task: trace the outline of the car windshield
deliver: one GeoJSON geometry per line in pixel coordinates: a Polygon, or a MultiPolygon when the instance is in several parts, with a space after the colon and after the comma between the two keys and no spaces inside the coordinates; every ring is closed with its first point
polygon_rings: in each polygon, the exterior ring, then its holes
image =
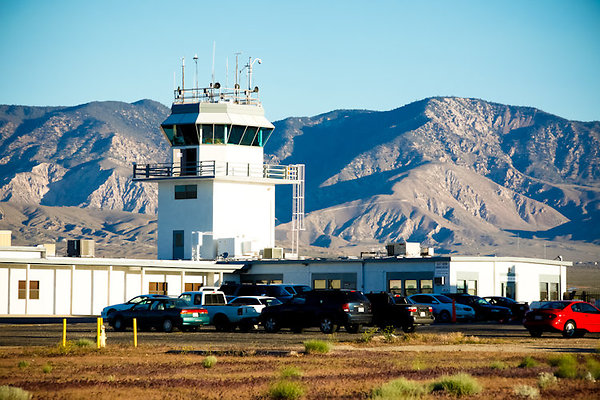
{"type": "Polygon", "coordinates": [[[561,310],[565,308],[569,303],[563,302],[546,302],[548,303],[544,303],[541,307],[538,308],[543,309],[552,309],[561,310]]]}
{"type": "Polygon", "coordinates": [[[357,291],[348,291],[350,292],[346,292],[346,298],[348,301],[359,302],[367,302],[369,301],[361,292],[357,291]]]}
{"type": "Polygon", "coordinates": [[[269,298],[267,299],[262,299],[260,300],[262,304],[263,304],[266,306],[271,306],[281,304],[283,303],[277,299],[273,298],[269,298]]]}
{"type": "Polygon", "coordinates": [[[482,298],[478,298],[477,300],[476,298],[476,303],[482,305],[490,305],[490,303],[484,299],[482,298]]]}
{"type": "Polygon", "coordinates": [[[442,303],[452,303],[452,299],[449,298],[449,297],[442,295],[435,295],[437,296],[432,296],[436,299],[442,303]]]}
{"type": "Polygon", "coordinates": [[[276,297],[277,296],[291,296],[291,295],[288,291],[281,287],[277,286],[264,286],[263,289],[266,289],[265,290],[268,295],[276,297]]]}

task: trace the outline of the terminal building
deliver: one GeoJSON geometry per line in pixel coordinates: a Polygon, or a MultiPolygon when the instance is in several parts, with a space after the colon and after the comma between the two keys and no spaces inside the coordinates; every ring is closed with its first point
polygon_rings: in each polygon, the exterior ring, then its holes
{"type": "Polygon", "coordinates": [[[30,247],[11,246],[10,231],[0,232],[0,315],[98,315],[105,306],[126,301],[136,295],[148,293],[175,295],[204,286],[217,286],[225,282],[251,283],[286,283],[307,284],[314,288],[346,288],[369,292],[390,291],[403,294],[464,292],[484,296],[507,296],[519,301],[556,300],[566,292],[566,268],[573,264],[567,261],[506,257],[434,256],[431,249],[421,250],[419,244],[409,243],[393,246],[386,257],[345,259],[303,259],[298,256],[299,231],[304,227],[304,165],[264,165],[264,147],[275,128],[265,117],[258,95],[258,87],[251,88],[252,65],[259,59],[250,59],[245,67],[248,73],[248,89],[241,89],[237,81],[233,89],[222,89],[218,82],[212,82],[208,88],[176,89],[171,114],[160,126],[173,151],[171,163],[133,165],[133,181],[155,182],[158,186],[158,225],[157,260],[94,258],[92,242],[82,240],[70,249],[70,257],[56,257],[53,245],[30,247]],[[292,184],[292,249],[286,260],[275,242],[275,185],[292,184]]]}

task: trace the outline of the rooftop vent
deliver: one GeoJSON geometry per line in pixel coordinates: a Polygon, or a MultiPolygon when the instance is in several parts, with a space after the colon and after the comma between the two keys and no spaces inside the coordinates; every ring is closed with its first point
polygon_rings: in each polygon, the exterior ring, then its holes
{"type": "Polygon", "coordinates": [[[68,240],[67,245],[67,257],[94,257],[95,253],[95,240],[86,240],[78,239],[76,240],[68,240]]]}

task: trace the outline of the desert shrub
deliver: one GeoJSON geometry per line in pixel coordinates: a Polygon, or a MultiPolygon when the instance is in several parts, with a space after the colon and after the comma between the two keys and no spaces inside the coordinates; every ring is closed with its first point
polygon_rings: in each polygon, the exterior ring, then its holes
{"type": "Polygon", "coordinates": [[[298,378],[302,377],[303,373],[300,369],[296,367],[290,366],[291,367],[286,367],[281,369],[280,372],[280,377],[283,379],[291,379],[298,378]]]}
{"type": "Polygon", "coordinates": [[[442,377],[432,383],[431,389],[434,391],[444,391],[454,396],[473,395],[478,393],[482,390],[482,386],[470,374],[460,373],[455,375],[442,377]]]}
{"type": "Polygon", "coordinates": [[[268,397],[272,399],[281,400],[291,400],[300,399],[304,394],[304,389],[302,385],[298,382],[287,380],[279,380],[271,385],[268,391],[268,397]]]}
{"type": "Polygon", "coordinates": [[[416,371],[418,371],[422,370],[426,368],[426,363],[423,361],[419,359],[415,359],[412,363],[412,369],[416,371]]]}
{"type": "Polygon", "coordinates": [[[19,368],[24,369],[28,367],[29,367],[30,363],[28,361],[22,360],[23,361],[19,361],[18,366],[19,368]]]}
{"type": "Polygon", "coordinates": [[[51,372],[53,368],[51,364],[47,363],[42,367],[43,374],[44,373],[49,373],[51,372]]]}
{"type": "Polygon", "coordinates": [[[508,368],[507,364],[501,361],[495,360],[497,361],[493,361],[490,365],[490,368],[493,369],[503,370],[508,368]]]}
{"type": "Polygon", "coordinates": [[[362,332],[361,337],[358,341],[364,343],[369,343],[378,331],[378,328],[374,327],[372,327],[362,332]]]}
{"type": "Polygon", "coordinates": [[[597,360],[591,357],[586,359],[586,365],[587,369],[595,380],[600,379],[600,361],[597,360]]]}
{"type": "Polygon", "coordinates": [[[0,386],[0,399],[5,400],[28,400],[32,398],[32,394],[20,388],[5,385],[0,386]]]}
{"type": "Polygon", "coordinates": [[[317,353],[325,354],[329,352],[331,348],[331,344],[328,342],[323,341],[319,340],[309,340],[304,342],[305,350],[305,352],[310,354],[317,353]]]}
{"type": "Polygon", "coordinates": [[[395,334],[395,327],[393,326],[386,326],[382,331],[383,336],[385,341],[388,342],[394,342],[397,337],[395,334]]]}
{"type": "Polygon", "coordinates": [[[373,389],[371,397],[373,399],[381,400],[396,399],[416,399],[420,398],[429,392],[430,390],[428,386],[418,382],[408,380],[403,378],[399,378],[391,381],[373,389]]]}
{"type": "Polygon", "coordinates": [[[534,358],[530,356],[526,356],[521,362],[518,366],[520,368],[532,368],[537,366],[539,364],[538,363],[534,358]]]}
{"type": "Polygon", "coordinates": [[[217,363],[217,359],[216,357],[211,355],[212,356],[209,356],[205,357],[202,363],[203,367],[206,368],[212,368],[217,363]]]}
{"type": "Polygon", "coordinates": [[[535,398],[539,397],[539,390],[536,388],[532,386],[526,385],[517,385],[513,390],[514,394],[519,397],[523,397],[532,399],[535,398]]]}
{"type": "Polygon", "coordinates": [[[78,339],[75,343],[76,346],[79,347],[90,347],[94,345],[94,342],[88,339],[78,339]]]}
{"type": "Polygon", "coordinates": [[[549,359],[549,363],[553,366],[557,366],[558,368],[555,372],[555,376],[562,378],[568,378],[572,379],[577,377],[578,369],[578,365],[576,357],[570,354],[565,354],[549,359]]]}
{"type": "Polygon", "coordinates": [[[544,389],[552,386],[556,384],[558,380],[557,377],[552,374],[548,372],[543,372],[538,375],[538,386],[542,389],[544,389]]]}

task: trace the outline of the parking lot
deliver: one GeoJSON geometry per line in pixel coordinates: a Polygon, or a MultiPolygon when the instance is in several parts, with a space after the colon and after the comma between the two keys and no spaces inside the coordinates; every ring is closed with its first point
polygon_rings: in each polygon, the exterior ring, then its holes
{"type": "MultiPolygon", "coordinates": [[[[261,329],[248,333],[236,332],[218,332],[210,325],[196,332],[183,332],[177,331],[170,333],[151,331],[138,332],[138,345],[159,345],[207,350],[248,349],[292,349],[301,347],[303,342],[309,339],[333,340],[340,343],[357,342],[363,334],[349,334],[342,328],[332,336],[323,334],[316,327],[299,334],[286,330],[273,334],[266,333],[261,329]]],[[[546,334],[541,338],[531,338],[522,325],[514,323],[508,324],[486,323],[452,324],[435,324],[430,326],[418,327],[415,333],[446,334],[459,331],[465,335],[486,339],[497,345],[523,346],[528,349],[537,348],[548,350],[561,349],[572,351],[596,351],[600,334],[588,334],[582,339],[563,339],[560,334],[546,334]]],[[[22,324],[0,323],[0,346],[53,346],[60,342],[62,333],[62,323],[36,324],[22,324]]],[[[69,323],[67,327],[67,340],[89,339],[95,341],[96,331],[96,323],[69,323]]],[[[108,345],[130,345],[133,341],[133,332],[129,330],[125,332],[115,332],[109,326],[106,331],[108,345]]]]}

